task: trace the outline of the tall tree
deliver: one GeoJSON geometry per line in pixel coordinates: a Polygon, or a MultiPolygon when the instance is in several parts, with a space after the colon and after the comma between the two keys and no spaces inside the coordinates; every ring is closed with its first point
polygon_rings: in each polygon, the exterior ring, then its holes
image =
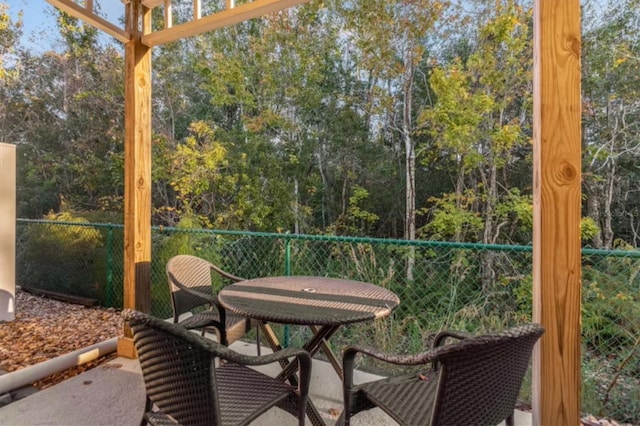
{"type": "MultiPolygon", "coordinates": [[[[449,158],[456,173],[454,193],[433,199],[434,217],[449,220],[452,214],[478,216],[482,221],[460,220],[452,221],[447,224],[435,220],[424,228],[428,235],[446,238],[479,240],[485,243],[499,242],[503,226],[519,218],[500,206],[505,203],[512,203],[519,198],[519,191],[513,191],[505,173],[513,163],[525,159],[531,123],[531,38],[529,32],[531,9],[526,9],[513,0],[478,2],[485,6],[476,17],[482,19],[475,39],[471,40],[472,53],[454,59],[451,63],[434,68],[431,82],[437,101],[433,108],[423,111],[420,122],[433,138],[438,151],[449,158]],[[438,215],[438,209],[449,211],[447,216],[438,215]]],[[[519,202],[528,203],[528,198],[521,198],[519,202]]]]}
{"type": "Polygon", "coordinates": [[[20,73],[21,67],[19,57],[16,53],[17,45],[22,32],[22,25],[21,14],[19,14],[18,20],[14,22],[11,18],[8,12],[8,6],[0,3],[0,142],[15,143],[17,136],[20,113],[21,97],[20,73]]]}
{"type": "Polygon", "coordinates": [[[636,164],[640,156],[640,42],[640,3],[636,0],[619,0],[611,3],[603,16],[587,15],[587,31],[583,38],[583,82],[584,104],[583,114],[584,134],[584,183],[587,196],[586,212],[598,224],[599,231],[592,240],[593,247],[612,249],[616,236],[637,245],[640,241],[640,204],[635,201],[637,193],[640,189],[636,164]]]}
{"type": "MultiPolygon", "coordinates": [[[[295,232],[309,232],[316,226],[310,213],[310,205],[319,206],[321,220],[326,222],[338,216],[331,204],[333,188],[337,188],[331,180],[335,175],[351,176],[349,167],[341,167],[358,156],[340,156],[336,148],[340,148],[339,141],[357,139],[361,135],[352,135],[337,126],[341,114],[350,115],[351,108],[340,101],[342,84],[340,78],[339,28],[329,19],[332,12],[321,3],[313,3],[218,32],[203,39],[203,51],[210,52],[201,56],[198,69],[206,82],[205,86],[210,95],[213,107],[223,112],[218,123],[225,131],[226,137],[236,150],[244,150],[253,165],[253,172],[272,177],[275,170],[281,172],[279,179],[289,185],[289,193],[278,204],[292,213],[293,223],[279,225],[295,232]],[[263,157],[268,152],[272,157],[263,157]],[[262,154],[256,155],[256,148],[262,154]]],[[[341,189],[350,179],[344,178],[341,189]]]]}
{"type": "Polygon", "coordinates": [[[413,94],[417,68],[426,54],[425,37],[436,21],[448,2],[432,0],[397,1],[376,0],[341,2],[348,25],[348,35],[356,49],[359,74],[366,80],[368,93],[367,113],[370,118],[370,131],[373,137],[379,130],[380,124],[384,123],[390,129],[382,129],[384,134],[390,131],[399,134],[404,156],[405,207],[404,228],[404,237],[412,241],[416,237],[416,150],[415,143],[416,131],[415,118],[418,112],[414,110],[413,94]]]}
{"type": "Polygon", "coordinates": [[[122,198],[122,170],[121,165],[123,116],[122,63],[122,54],[111,46],[104,47],[99,44],[96,31],[81,25],[65,13],[57,14],[62,43],[59,51],[48,51],[41,54],[21,53],[21,62],[24,70],[22,81],[24,86],[22,112],[23,117],[20,153],[22,160],[18,167],[19,182],[34,188],[29,182],[41,182],[41,191],[47,190],[47,199],[58,199],[43,206],[41,200],[31,192],[19,191],[19,210],[22,215],[35,216],[45,214],[49,208],[58,208],[61,199],[75,209],[98,209],[122,198]]]}

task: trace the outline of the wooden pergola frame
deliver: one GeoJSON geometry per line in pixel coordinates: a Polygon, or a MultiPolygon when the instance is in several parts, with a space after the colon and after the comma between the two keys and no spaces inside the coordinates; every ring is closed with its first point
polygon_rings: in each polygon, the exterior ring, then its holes
{"type": "MultiPolygon", "coordinates": [[[[547,329],[533,355],[533,425],[578,425],[580,421],[581,261],[580,221],[581,211],[581,64],[580,0],[534,0],[534,153],[533,318],[547,329]]],[[[238,23],[297,5],[309,0],[255,0],[235,7],[233,0],[226,0],[226,9],[203,17],[200,0],[194,0],[194,15],[191,21],[174,26],[171,17],[171,0],[122,0],[125,8],[125,25],[122,29],[94,13],[92,0],[85,0],[83,5],[67,0],[47,0],[52,5],[98,28],[125,44],[125,211],[124,306],[148,312],[150,303],[151,219],[151,47],[238,23]],[[164,5],[165,27],[154,32],[151,27],[151,9],[164,5]]],[[[135,357],[130,331],[126,330],[118,345],[118,355],[135,357]]]]}

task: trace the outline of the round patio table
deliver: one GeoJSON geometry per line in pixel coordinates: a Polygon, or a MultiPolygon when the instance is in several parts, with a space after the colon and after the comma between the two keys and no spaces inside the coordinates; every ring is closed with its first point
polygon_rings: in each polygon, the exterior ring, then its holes
{"type": "MultiPolygon", "coordinates": [[[[325,342],[341,327],[346,324],[371,320],[387,316],[399,305],[400,301],[396,294],[387,289],[369,283],[345,279],[309,276],[278,276],[246,280],[224,287],[218,294],[219,303],[226,309],[233,313],[260,321],[263,334],[274,352],[283,348],[268,323],[277,323],[309,326],[314,335],[302,346],[313,356],[320,350],[324,352],[338,375],[343,380],[342,366],[325,342]]],[[[285,360],[282,363],[283,370],[278,377],[296,385],[295,372],[298,366],[285,360]]],[[[315,425],[325,424],[311,402],[308,412],[311,422],[315,425]]]]}
{"type": "Polygon", "coordinates": [[[400,301],[394,293],[380,286],[358,281],[334,278],[307,276],[285,276],[281,277],[267,277],[242,281],[225,287],[219,293],[219,302],[228,310],[243,316],[270,322],[304,325],[339,325],[375,319],[389,315],[398,305],[400,301]]]}

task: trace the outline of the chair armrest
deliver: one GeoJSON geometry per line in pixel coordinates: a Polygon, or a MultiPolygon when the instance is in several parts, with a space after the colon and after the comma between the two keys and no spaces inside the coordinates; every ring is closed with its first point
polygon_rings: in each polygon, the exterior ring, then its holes
{"type": "Polygon", "coordinates": [[[159,411],[154,412],[148,412],[144,414],[144,419],[146,420],[148,425],[153,426],[181,426],[179,422],[169,415],[163,413],[159,411]]]}
{"type": "Polygon", "coordinates": [[[441,346],[447,338],[454,338],[459,340],[463,340],[470,337],[474,337],[471,334],[462,332],[446,331],[440,331],[435,337],[432,346],[434,348],[441,346]]]}
{"type": "Polygon", "coordinates": [[[172,273],[169,272],[168,275],[173,285],[179,288],[181,291],[200,298],[204,300],[209,304],[211,309],[216,309],[220,317],[221,327],[224,327],[226,315],[226,312],[222,306],[219,302],[217,295],[204,293],[185,286],[179,283],[175,278],[172,273]]]}
{"type": "Polygon", "coordinates": [[[277,362],[281,360],[296,357],[299,367],[299,382],[298,389],[301,395],[305,396],[308,395],[311,375],[311,366],[312,362],[310,354],[305,349],[290,347],[271,354],[258,356],[244,355],[238,353],[226,347],[216,347],[215,352],[217,352],[220,358],[242,365],[251,366],[265,365],[277,362]]]}
{"type": "MultiPolygon", "coordinates": [[[[167,275],[172,285],[174,285],[182,291],[191,295],[196,296],[205,300],[209,303],[219,305],[218,298],[212,293],[214,292],[208,293],[204,293],[182,285],[178,279],[176,279],[173,273],[167,270],[167,275]]],[[[206,286],[202,286],[203,288],[206,286]]]]}
{"type": "Polygon", "coordinates": [[[343,365],[344,379],[343,386],[345,391],[350,392],[354,385],[353,377],[355,357],[359,353],[375,358],[381,361],[399,365],[405,365],[409,366],[433,363],[437,361],[438,353],[437,349],[411,355],[400,355],[383,352],[371,347],[363,346],[348,346],[343,353],[343,365]]]}
{"type": "Polygon", "coordinates": [[[213,305],[220,306],[219,303],[217,296],[210,294],[203,293],[199,291],[191,289],[191,288],[181,286],[176,284],[181,290],[182,291],[201,298],[207,300],[207,302],[213,305]]]}
{"type": "Polygon", "coordinates": [[[405,365],[409,366],[414,365],[420,365],[434,361],[437,357],[437,351],[433,351],[431,350],[416,354],[408,355],[400,355],[383,352],[371,347],[365,346],[349,346],[344,350],[343,357],[343,364],[348,361],[348,362],[352,363],[358,353],[360,353],[377,359],[382,361],[398,365],[405,365]]]}
{"type": "Polygon", "coordinates": [[[215,265],[211,263],[210,267],[217,273],[225,278],[226,278],[234,282],[237,282],[247,280],[244,278],[242,278],[229,273],[221,269],[215,265]]]}
{"type": "Polygon", "coordinates": [[[226,347],[216,348],[216,350],[219,354],[220,358],[239,364],[253,366],[264,365],[277,362],[281,360],[295,357],[298,358],[305,358],[311,359],[309,353],[303,349],[291,347],[277,351],[277,352],[265,355],[256,356],[252,355],[244,355],[234,351],[226,347]]]}

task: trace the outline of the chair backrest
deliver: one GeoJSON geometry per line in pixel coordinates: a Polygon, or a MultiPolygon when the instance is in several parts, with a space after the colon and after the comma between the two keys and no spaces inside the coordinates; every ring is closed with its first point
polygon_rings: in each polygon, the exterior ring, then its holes
{"type": "Polygon", "coordinates": [[[212,276],[212,270],[219,270],[211,263],[199,257],[188,255],[178,255],[171,258],[167,263],[166,268],[166,272],[171,294],[174,313],[174,319],[176,319],[181,315],[195,308],[209,304],[208,300],[182,290],[185,288],[199,292],[210,296],[214,295],[212,276]]]}
{"type": "Polygon", "coordinates": [[[539,324],[526,324],[497,333],[468,338],[457,343],[438,348],[439,372],[438,389],[432,415],[432,424],[479,424],[488,425],[498,424],[513,413],[524,376],[528,368],[533,348],[536,342],[545,330],[539,324]]]}
{"type": "Polygon", "coordinates": [[[125,320],[132,330],[134,342],[137,351],[148,398],[165,414],[170,415],[181,424],[204,425],[219,425],[221,416],[216,392],[215,367],[216,353],[210,349],[216,346],[216,342],[207,343],[210,347],[205,349],[200,337],[174,324],[154,318],[136,311],[127,310],[122,313],[125,320]]]}

